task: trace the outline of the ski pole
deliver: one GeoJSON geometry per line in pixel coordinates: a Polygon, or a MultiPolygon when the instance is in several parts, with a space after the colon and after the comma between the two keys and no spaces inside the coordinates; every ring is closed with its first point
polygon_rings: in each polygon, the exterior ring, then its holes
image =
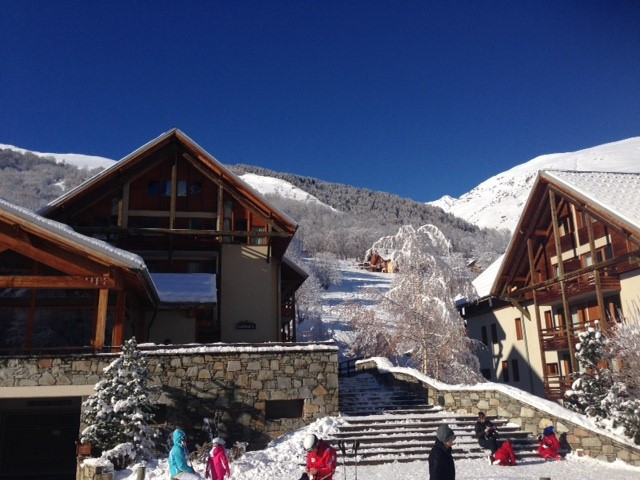
{"type": "Polygon", "coordinates": [[[355,480],[357,480],[358,476],[357,475],[357,470],[358,460],[357,453],[359,445],[360,444],[358,440],[355,440],[353,444],[354,458],[354,464],[355,480]]]}
{"type": "Polygon", "coordinates": [[[346,480],[346,442],[342,439],[338,444],[342,454],[342,458],[343,472],[344,480],[346,480]]]}

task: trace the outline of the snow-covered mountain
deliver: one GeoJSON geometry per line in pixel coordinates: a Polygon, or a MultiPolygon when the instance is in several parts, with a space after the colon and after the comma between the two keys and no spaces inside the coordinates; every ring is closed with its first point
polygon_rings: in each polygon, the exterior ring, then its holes
{"type": "Polygon", "coordinates": [[[240,176],[240,178],[250,185],[256,191],[264,195],[276,195],[280,197],[308,203],[312,203],[325,206],[325,207],[335,211],[335,209],[323,203],[319,199],[303,190],[284,180],[272,177],[264,176],[251,173],[247,173],[240,176]]]}
{"type": "Polygon", "coordinates": [[[587,171],[640,172],[640,136],[573,152],[556,154],[542,155],[490,178],[457,199],[447,196],[429,203],[481,227],[502,228],[512,231],[516,225],[538,171],[545,169],[557,169],[587,171]]]}
{"type": "Polygon", "coordinates": [[[64,163],[75,166],[79,168],[85,168],[89,169],[100,168],[106,168],[110,166],[114,163],[114,160],[103,157],[79,154],[74,154],[70,153],[66,154],[54,153],[45,153],[23,149],[12,145],[0,144],[0,149],[6,149],[15,151],[21,153],[30,153],[40,157],[51,157],[58,163],[64,163]]]}

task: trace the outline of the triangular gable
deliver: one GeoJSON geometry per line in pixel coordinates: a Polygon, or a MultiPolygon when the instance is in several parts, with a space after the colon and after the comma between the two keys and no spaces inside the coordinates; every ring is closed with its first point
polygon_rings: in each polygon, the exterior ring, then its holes
{"type": "Polygon", "coordinates": [[[511,297],[510,293],[537,283],[530,278],[530,256],[534,263],[542,248],[537,239],[548,238],[552,227],[551,201],[549,191],[553,192],[557,210],[560,210],[571,205],[597,220],[633,243],[636,249],[640,246],[640,174],[629,173],[561,171],[541,171],[533,186],[517,226],[506,250],[504,258],[491,289],[491,294],[503,298],[511,297]]]}
{"type": "Polygon", "coordinates": [[[271,204],[260,194],[182,132],[174,128],[141,147],[90,179],[51,202],[38,213],[50,217],[56,217],[64,211],[85,208],[87,204],[94,201],[105,192],[119,187],[127,180],[150,168],[144,161],[154,154],[163,150],[179,147],[181,160],[186,160],[192,164],[212,181],[218,183],[235,199],[261,217],[284,237],[292,237],[297,229],[297,224],[284,213],[271,204]]]}

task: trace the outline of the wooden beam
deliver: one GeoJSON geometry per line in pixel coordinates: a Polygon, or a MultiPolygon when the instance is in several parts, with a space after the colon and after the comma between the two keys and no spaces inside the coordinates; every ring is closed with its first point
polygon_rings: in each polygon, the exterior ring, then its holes
{"type": "Polygon", "coordinates": [[[549,197],[553,229],[553,233],[556,251],[558,270],[558,275],[560,279],[561,294],[564,313],[566,331],[572,371],[577,373],[578,369],[577,361],[575,355],[575,347],[572,341],[573,328],[572,327],[571,314],[566,293],[564,267],[563,263],[561,246],[556,206],[555,195],[552,189],[549,189],[549,197]]]}
{"type": "Polygon", "coordinates": [[[122,193],[122,197],[120,206],[118,227],[125,228],[128,226],[129,213],[130,191],[130,183],[128,182],[123,185],[122,193]]]}
{"type": "Polygon", "coordinates": [[[116,288],[116,284],[114,279],[108,276],[47,276],[29,275],[27,276],[0,276],[0,288],[23,288],[46,289],[87,289],[116,288]]]}
{"type": "Polygon", "coordinates": [[[122,291],[118,291],[117,296],[117,301],[115,319],[113,327],[112,334],[111,343],[112,347],[119,347],[123,345],[123,339],[124,321],[126,309],[126,292],[122,291]]]}
{"type": "MultiPolygon", "coordinates": [[[[600,319],[600,323],[604,332],[608,332],[608,323],[606,315],[603,294],[602,290],[600,272],[599,270],[595,270],[594,274],[596,291],[596,295],[600,319]]],[[[593,227],[589,214],[586,214],[587,228],[590,252],[592,263],[597,263],[597,256],[595,246],[593,227]]]]}
{"type": "Polygon", "coordinates": [[[176,199],[177,191],[177,154],[174,147],[174,162],[171,168],[171,192],[170,199],[169,222],[169,227],[174,230],[175,226],[176,199]]]}
{"type": "Polygon", "coordinates": [[[94,342],[94,349],[99,351],[103,349],[104,345],[106,326],[109,289],[101,289],[99,293],[99,297],[97,313],[96,328],[94,342]]]}
{"type": "Polygon", "coordinates": [[[82,266],[77,263],[85,263],[83,259],[78,254],[78,259],[72,259],[69,253],[58,247],[52,246],[53,253],[43,250],[21,240],[7,235],[0,230],[0,243],[3,243],[13,250],[38,262],[43,263],[55,269],[74,275],[91,275],[97,272],[82,266]]]}
{"type": "MultiPolygon", "coordinates": [[[[149,228],[137,228],[119,229],[116,227],[78,227],[77,231],[88,235],[96,233],[115,234],[123,234],[127,233],[136,234],[158,234],[181,235],[214,236],[247,236],[247,230],[239,231],[235,230],[231,231],[207,230],[189,229],[149,228]]],[[[290,237],[291,235],[282,231],[267,231],[265,232],[253,232],[251,236],[258,237],[290,237]]]]}

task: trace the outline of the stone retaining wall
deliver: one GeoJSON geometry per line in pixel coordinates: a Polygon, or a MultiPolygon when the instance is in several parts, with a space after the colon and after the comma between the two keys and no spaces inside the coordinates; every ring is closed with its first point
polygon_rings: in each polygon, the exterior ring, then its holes
{"type": "Polygon", "coordinates": [[[640,447],[636,447],[620,442],[601,432],[584,427],[565,418],[540,410],[533,405],[497,390],[459,389],[437,388],[430,384],[407,373],[380,371],[375,360],[365,360],[357,363],[356,367],[357,371],[367,371],[377,376],[384,382],[390,384],[401,384],[424,394],[428,403],[439,405],[448,411],[463,414],[476,414],[481,410],[488,415],[504,418],[533,435],[539,434],[546,426],[553,425],[557,434],[576,453],[611,462],[619,459],[633,465],[640,466],[640,447]]]}
{"type": "MultiPolygon", "coordinates": [[[[338,348],[329,344],[294,344],[271,346],[267,344],[236,346],[232,345],[151,351],[145,352],[152,378],[151,384],[157,387],[154,402],[159,406],[158,419],[167,431],[179,426],[187,431],[195,441],[204,439],[203,418],[221,418],[220,430],[228,442],[243,441],[249,443],[250,448],[260,447],[288,431],[302,427],[318,418],[338,414],[338,348]],[[295,418],[266,418],[266,409],[269,402],[279,400],[297,400],[302,407],[302,416],[295,418]]],[[[115,354],[75,355],[45,358],[37,357],[0,358],[0,387],[23,387],[92,385],[100,380],[103,369],[115,358],[115,354]]]]}

